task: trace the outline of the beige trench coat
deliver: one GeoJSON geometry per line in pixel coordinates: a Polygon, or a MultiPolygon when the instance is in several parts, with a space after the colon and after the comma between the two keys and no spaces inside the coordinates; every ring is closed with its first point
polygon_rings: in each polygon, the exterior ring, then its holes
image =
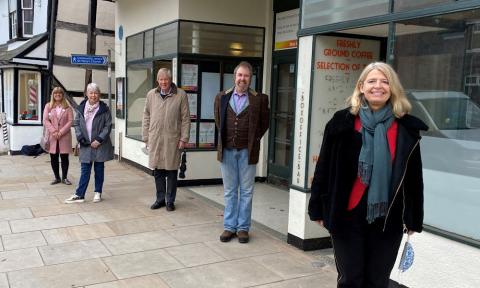
{"type": "Polygon", "coordinates": [[[178,142],[181,140],[188,144],[190,131],[190,114],[187,94],[181,89],[172,84],[172,93],[168,95],[163,99],[160,95],[159,88],[151,89],[147,94],[142,123],[142,137],[144,142],[147,143],[149,151],[149,168],[154,169],[178,170],[180,162],[181,152],[178,148],[178,142]]]}

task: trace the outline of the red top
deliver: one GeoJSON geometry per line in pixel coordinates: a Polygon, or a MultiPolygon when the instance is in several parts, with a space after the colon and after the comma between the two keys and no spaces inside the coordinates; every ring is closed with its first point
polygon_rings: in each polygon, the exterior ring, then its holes
{"type": "MultiPolygon", "coordinates": [[[[352,189],[347,209],[349,211],[353,209],[357,206],[361,199],[365,191],[366,187],[361,181],[359,176],[357,176],[352,189]]],[[[392,125],[387,129],[387,138],[389,146],[392,162],[392,164],[395,156],[396,146],[396,142],[398,130],[398,125],[397,121],[393,121],[392,125]]],[[[361,122],[359,117],[356,117],[354,127],[356,131],[360,131],[361,127],[361,122]]]]}

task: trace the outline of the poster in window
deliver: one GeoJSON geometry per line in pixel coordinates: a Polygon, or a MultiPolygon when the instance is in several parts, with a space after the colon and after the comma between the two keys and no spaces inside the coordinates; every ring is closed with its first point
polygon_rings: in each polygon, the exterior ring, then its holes
{"type": "Polygon", "coordinates": [[[182,89],[186,90],[187,91],[197,91],[198,89],[198,65],[194,64],[182,64],[182,72],[181,81],[182,89]]]}
{"type": "Polygon", "coordinates": [[[380,60],[380,53],[381,43],[379,40],[356,38],[351,38],[332,36],[322,36],[316,36],[315,51],[315,58],[313,80],[313,95],[322,95],[322,97],[313,97],[311,104],[311,125],[309,133],[310,137],[309,152],[310,150],[308,173],[308,185],[310,185],[312,180],[316,162],[323,138],[323,133],[325,125],[332,117],[335,112],[345,107],[345,101],[351,95],[355,88],[356,82],[365,66],[372,62],[380,60]]]}
{"type": "Polygon", "coordinates": [[[187,93],[189,106],[190,114],[190,118],[193,119],[197,119],[197,94],[195,93],[187,93]]]}
{"type": "Polygon", "coordinates": [[[199,140],[199,147],[204,148],[213,148],[215,145],[215,123],[207,122],[209,123],[200,123],[199,140]]]}
{"type": "Polygon", "coordinates": [[[197,144],[196,137],[197,124],[196,122],[192,122],[190,126],[190,136],[189,141],[186,145],[187,148],[196,148],[196,142],[197,144]]]}
{"type": "Polygon", "coordinates": [[[124,107],[125,99],[125,93],[124,88],[125,78],[123,77],[119,77],[121,78],[116,78],[116,117],[119,118],[124,119],[125,117],[125,105],[124,107]]]}

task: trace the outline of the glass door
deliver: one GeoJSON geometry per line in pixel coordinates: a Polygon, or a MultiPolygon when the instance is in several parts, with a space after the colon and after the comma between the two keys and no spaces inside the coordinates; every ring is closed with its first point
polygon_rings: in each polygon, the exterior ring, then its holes
{"type": "Polygon", "coordinates": [[[274,56],[273,63],[271,108],[272,112],[271,114],[269,147],[268,181],[275,184],[288,185],[291,173],[292,139],[294,124],[295,83],[296,67],[296,49],[281,56],[274,56]]]}

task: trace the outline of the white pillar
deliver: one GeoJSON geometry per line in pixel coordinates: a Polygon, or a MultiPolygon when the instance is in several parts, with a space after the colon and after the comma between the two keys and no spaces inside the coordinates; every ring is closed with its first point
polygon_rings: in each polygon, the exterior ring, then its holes
{"type": "Polygon", "coordinates": [[[287,242],[303,250],[311,250],[330,247],[330,239],[327,231],[314,222],[310,221],[307,211],[310,197],[308,178],[308,149],[309,145],[308,140],[310,107],[313,56],[313,36],[308,36],[299,38],[297,76],[295,123],[293,154],[292,181],[290,190],[288,232],[287,242]]]}

